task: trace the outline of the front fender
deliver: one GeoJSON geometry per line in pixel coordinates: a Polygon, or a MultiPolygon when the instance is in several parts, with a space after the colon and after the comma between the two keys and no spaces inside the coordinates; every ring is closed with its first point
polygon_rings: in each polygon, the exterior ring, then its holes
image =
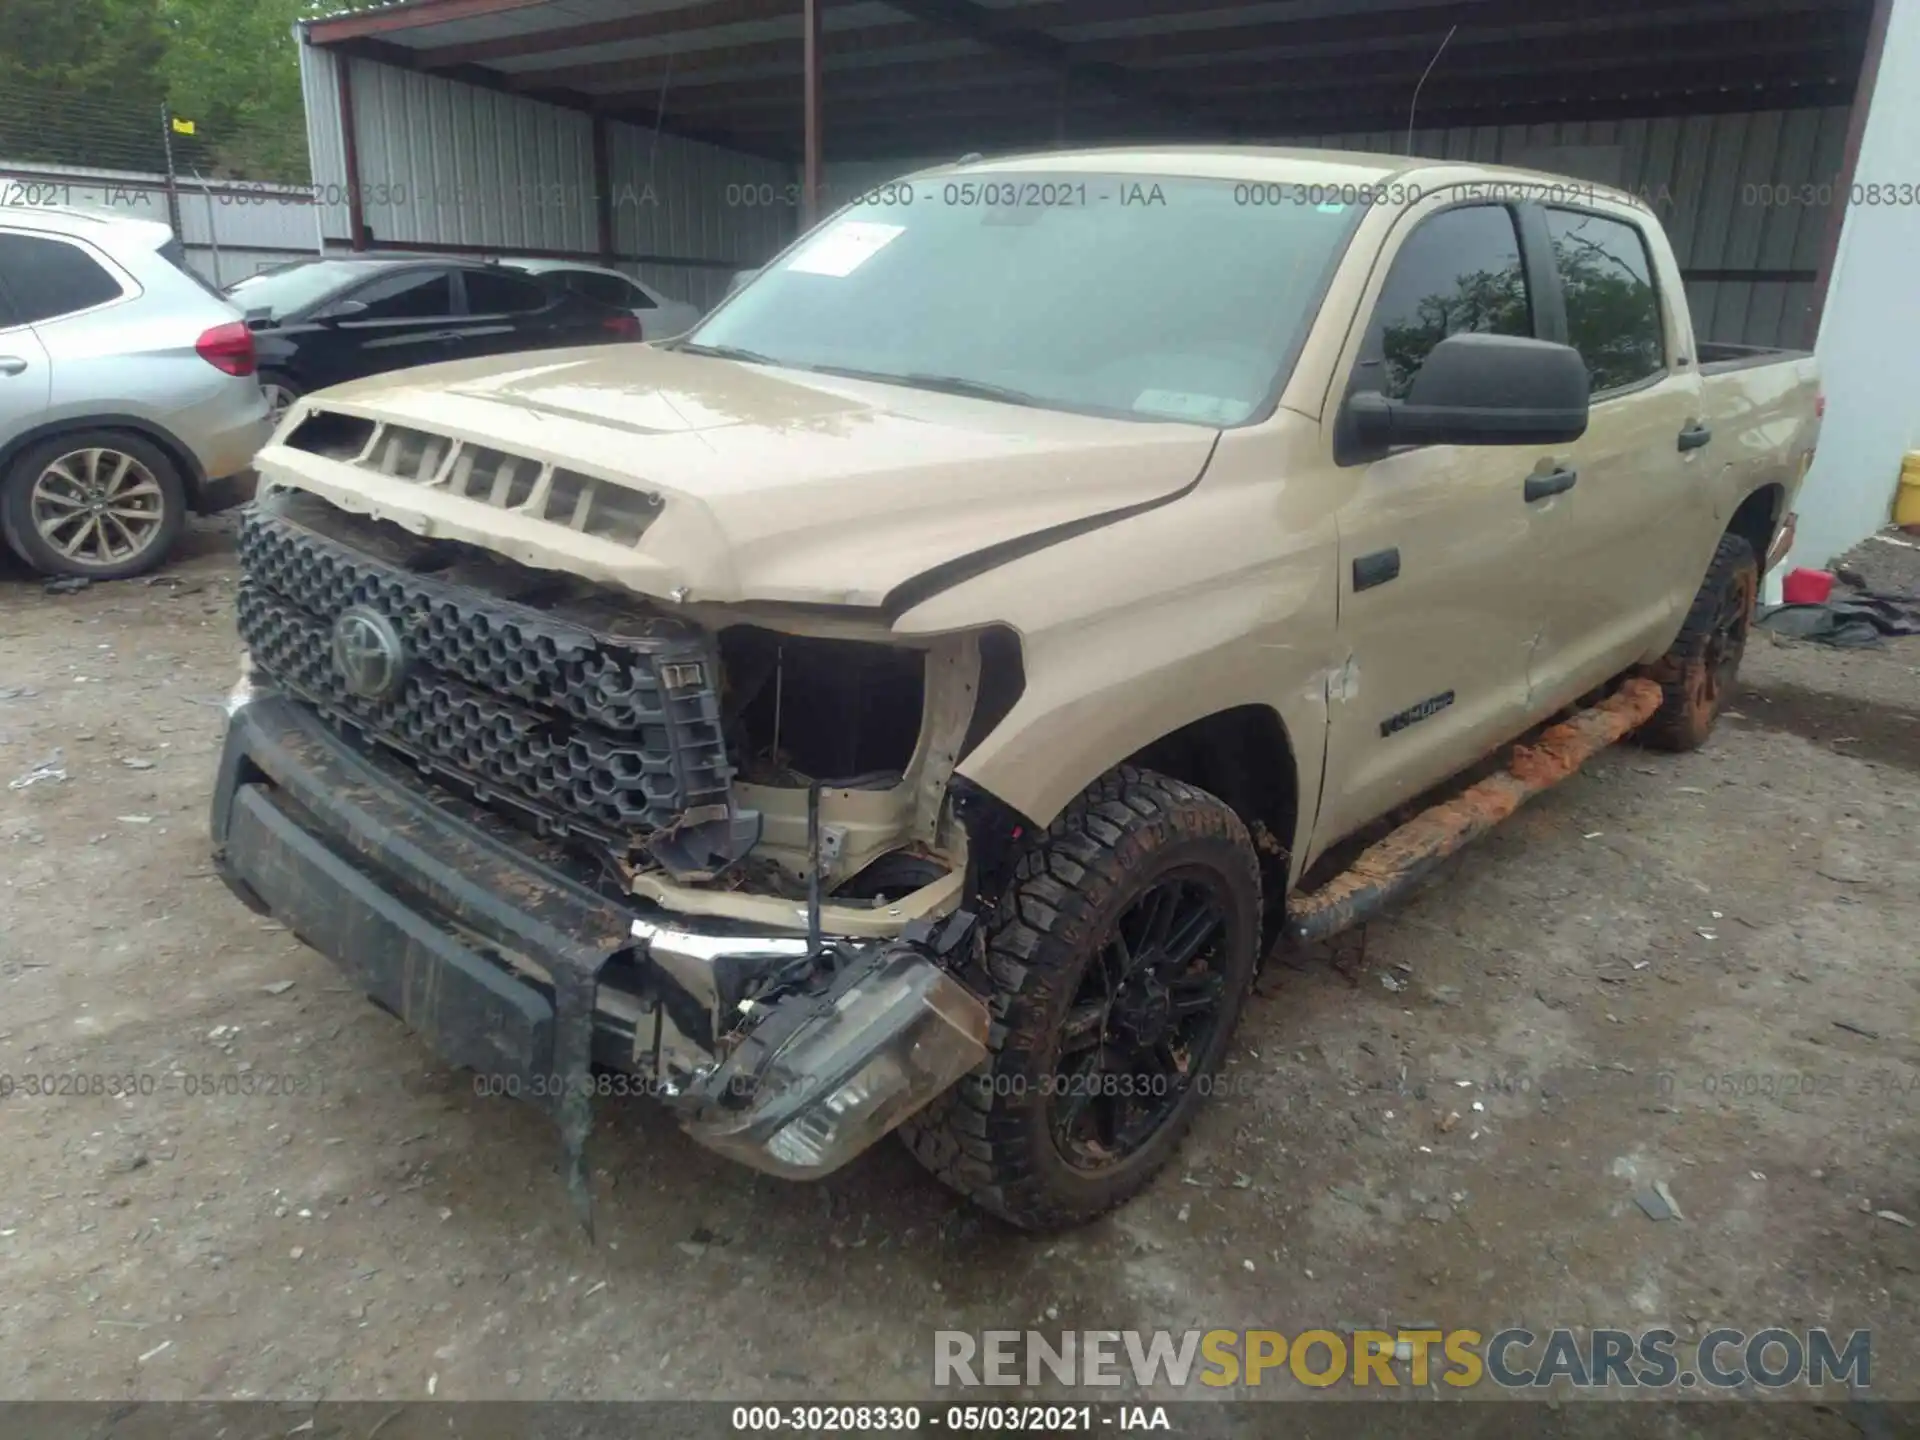
{"type": "Polygon", "coordinates": [[[1048,824],[1090,782],[1168,734],[1223,710],[1262,705],[1277,712],[1296,749],[1299,823],[1293,853],[1305,854],[1325,757],[1328,674],[1340,664],[1335,645],[1337,540],[1329,506],[1318,521],[1282,520],[1291,507],[1274,503],[1283,481],[1240,482],[1212,473],[1196,492],[1176,503],[1019,559],[920,604],[895,622],[896,634],[931,634],[998,621],[1020,634],[1025,685],[1019,700],[956,770],[1038,824],[1048,824]]]}

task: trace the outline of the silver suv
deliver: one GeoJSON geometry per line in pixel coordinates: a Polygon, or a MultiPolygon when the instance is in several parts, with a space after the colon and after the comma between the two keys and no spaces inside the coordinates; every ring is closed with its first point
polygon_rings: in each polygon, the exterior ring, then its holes
{"type": "Polygon", "coordinates": [[[43,573],[110,579],[143,573],[163,560],[191,509],[206,512],[245,497],[240,477],[269,433],[268,408],[255,374],[253,339],[238,310],[186,268],[184,252],[166,224],[57,207],[0,207],[0,534],[25,561],[43,573]]]}

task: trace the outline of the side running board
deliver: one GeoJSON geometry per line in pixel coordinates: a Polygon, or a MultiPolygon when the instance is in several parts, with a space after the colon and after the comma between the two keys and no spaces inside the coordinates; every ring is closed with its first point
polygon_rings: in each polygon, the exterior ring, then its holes
{"type": "Polygon", "coordinates": [[[1662,703],[1662,690],[1650,680],[1633,678],[1603,702],[1543,731],[1534,741],[1515,746],[1505,769],[1415,816],[1362,853],[1353,865],[1320,888],[1291,902],[1284,935],[1296,944],[1322,940],[1370,920],[1419,886],[1445,860],[1513,814],[1522,804],[1572,775],[1597,754],[1631,734],[1655,714],[1662,703]]]}

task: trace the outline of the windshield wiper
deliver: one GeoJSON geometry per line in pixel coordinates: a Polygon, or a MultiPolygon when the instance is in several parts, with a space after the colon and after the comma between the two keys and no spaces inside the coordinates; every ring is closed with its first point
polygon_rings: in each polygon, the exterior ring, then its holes
{"type": "Polygon", "coordinates": [[[794,368],[806,368],[744,348],[722,345],[708,345],[684,340],[673,344],[669,347],[680,352],[715,358],[723,358],[745,363],[794,368]]]}
{"type": "Polygon", "coordinates": [[[1056,403],[1023,391],[963,377],[914,372],[894,374],[831,366],[819,366],[822,372],[854,378],[1035,408],[1060,408],[1056,403]]]}

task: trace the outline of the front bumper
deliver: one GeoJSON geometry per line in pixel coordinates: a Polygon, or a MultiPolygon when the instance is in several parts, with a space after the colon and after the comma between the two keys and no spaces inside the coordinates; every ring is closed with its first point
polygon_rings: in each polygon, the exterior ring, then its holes
{"type": "Polygon", "coordinates": [[[237,894],[330,958],[375,1002],[403,1020],[448,1062],[476,1071],[476,1088],[525,1098],[554,1116],[567,1146],[576,1204],[585,1209],[584,1147],[597,1066],[634,1077],[617,1091],[647,1090],[670,1102],[693,1138],[756,1167],[804,1179],[837,1169],[985,1058],[986,1007],[935,964],[934,947],[898,941],[835,945],[832,978],[807,994],[763,1004],[743,997],[768,970],[808,959],[805,937],[732,935],[715,922],[699,926],[606,897],[567,871],[565,857],[449,797],[431,798],[406,774],[352,750],[303,707],[271,692],[236,692],[210,817],[217,870],[237,894]]]}

